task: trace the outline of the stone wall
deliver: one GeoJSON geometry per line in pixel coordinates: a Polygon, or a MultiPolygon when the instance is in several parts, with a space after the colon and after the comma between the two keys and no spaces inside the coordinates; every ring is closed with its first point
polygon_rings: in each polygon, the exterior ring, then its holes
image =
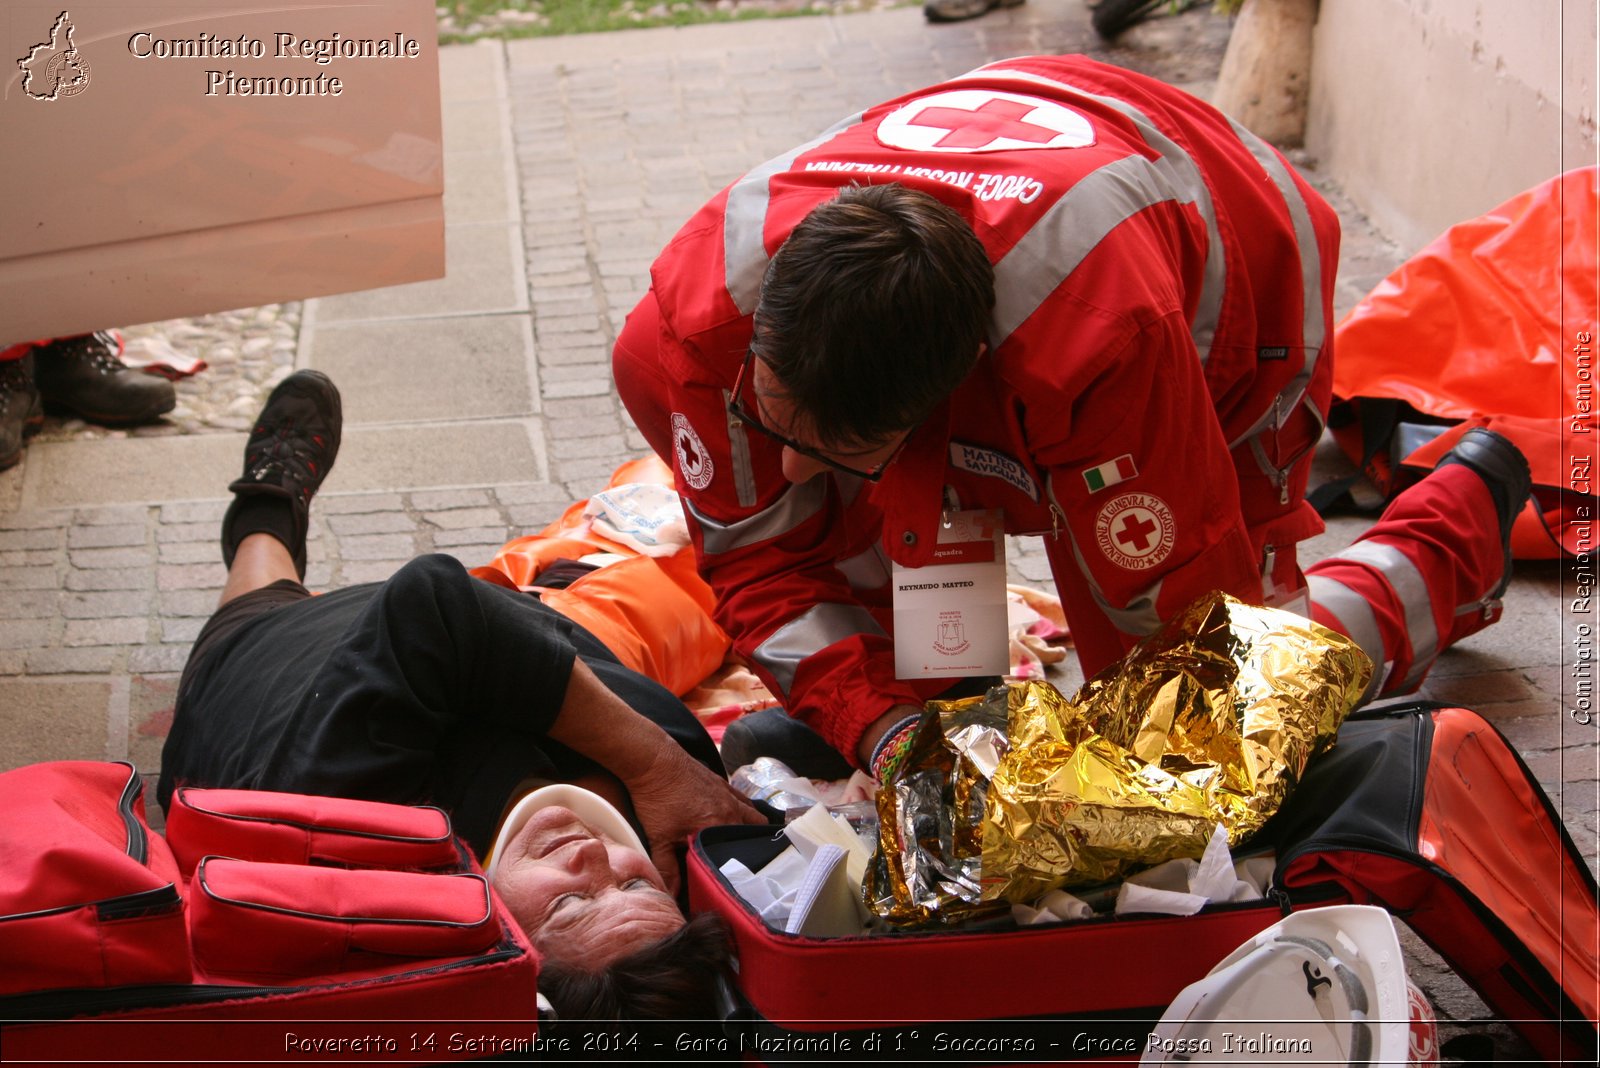
{"type": "Polygon", "coordinates": [[[1335,178],[1378,227],[1410,254],[1452,223],[1481,214],[1503,200],[1562,171],[1596,162],[1596,2],[1585,0],[1322,0],[1315,35],[1307,147],[1323,171],[1335,178]]]}

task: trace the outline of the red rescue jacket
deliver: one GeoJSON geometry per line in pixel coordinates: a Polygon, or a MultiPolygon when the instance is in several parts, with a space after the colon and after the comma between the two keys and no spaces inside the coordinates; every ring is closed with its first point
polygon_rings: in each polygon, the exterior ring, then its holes
{"type": "Polygon", "coordinates": [[[1097,670],[1194,597],[1214,588],[1259,599],[1265,547],[1288,547],[1322,527],[1300,496],[1328,400],[1330,299],[1337,256],[1337,217],[1273,150],[1197,99],[1142,76],[1074,57],[1008,60],[870,109],[742,177],[690,219],[652,267],[653,286],[618,346],[619,379],[627,350],[651,349],[658,374],[626,391],[635,419],[659,441],[669,435],[702,571],[718,594],[718,618],[773,691],[849,757],[866,726],[897,702],[921,703],[930,689],[895,679],[888,625],[888,560],[926,565],[943,508],[1000,507],[1009,532],[1045,534],[1055,577],[1086,670],[1097,670]],[[728,419],[724,404],[751,337],[751,316],[769,257],[810,209],[850,183],[898,181],[936,196],[970,221],[995,265],[997,299],[986,355],[953,397],[919,428],[877,486],[830,474],[796,486],[783,480],[778,446],[728,419]]]}

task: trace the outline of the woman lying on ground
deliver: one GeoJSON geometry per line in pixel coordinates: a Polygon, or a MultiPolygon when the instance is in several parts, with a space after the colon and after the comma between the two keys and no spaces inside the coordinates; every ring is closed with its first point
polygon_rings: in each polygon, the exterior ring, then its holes
{"type": "Polygon", "coordinates": [[[622,667],[593,636],[529,596],[471,578],[455,559],[438,554],[414,559],[387,580],[312,597],[303,584],[309,504],[337,455],[341,425],[339,393],[325,375],[301,370],[277,386],[254,425],[221,534],[228,574],[219,607],[198,636],[180,682],[173,725],[164,749],[158,796],[165,807],[176,785],[267,789],[391,802],[436,804],[450,812],[457,832],[483,857],[495,842],[490,880],[543,958],[539,987],[561,1018],[682,1018],[709,1015],[711,986],[727,953],[720,930],[708,920],[686,923],[674,899],[680,879],[675,850],[687,835],[708,825],[765,822],[725,781],[714,745],[690,712],[668,690],[622,667]],[[571,784],[583,790],[544,792],[517,808],[525,792],[553,784],[571,784]]]}

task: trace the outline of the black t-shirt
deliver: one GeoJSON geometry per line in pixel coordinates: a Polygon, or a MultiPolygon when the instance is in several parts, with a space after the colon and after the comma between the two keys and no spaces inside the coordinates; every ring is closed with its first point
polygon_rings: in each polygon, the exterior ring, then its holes
{"type": "Polygon", "coordinates": [[[721,774],[720,759],[702,727],[670,691],[620,666],[594,636],[527,595],[474,579],[451,557],[429,556],[412,561],[386,581],[306,598],[292,582],[249,595],[218,610],[216,633],[202,635],[182,678],[172,730],[164,751],[159,797],[166,806],[174,784],[257,788],[405,803],[433,803],[451,811],[456,830],[482,854],[502,809],[516,785],[529,776],[565,781],[596,769],[591,761],[545,737],[561,706],[574,658],[579,656],[626,703],[667,730],[686,751],[721,774]]]}

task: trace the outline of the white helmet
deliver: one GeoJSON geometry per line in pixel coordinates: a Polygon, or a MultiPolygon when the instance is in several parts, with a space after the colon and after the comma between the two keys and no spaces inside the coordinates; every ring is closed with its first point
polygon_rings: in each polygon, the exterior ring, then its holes
{"type": "Polygon", "coordinates": [[[1347,905],[1297,911],[1235,950],[1204,978],[1181,991],[1149,1037],[1141,1063],[1194,1062],[1275,1063],[1298,1061],[1357,1066],[1420,1063],[1437,1059],[1437,1037],[1432,1012],[1422,994],[1410,986],[1392,917],[1379,907],[1347,905]]]}

